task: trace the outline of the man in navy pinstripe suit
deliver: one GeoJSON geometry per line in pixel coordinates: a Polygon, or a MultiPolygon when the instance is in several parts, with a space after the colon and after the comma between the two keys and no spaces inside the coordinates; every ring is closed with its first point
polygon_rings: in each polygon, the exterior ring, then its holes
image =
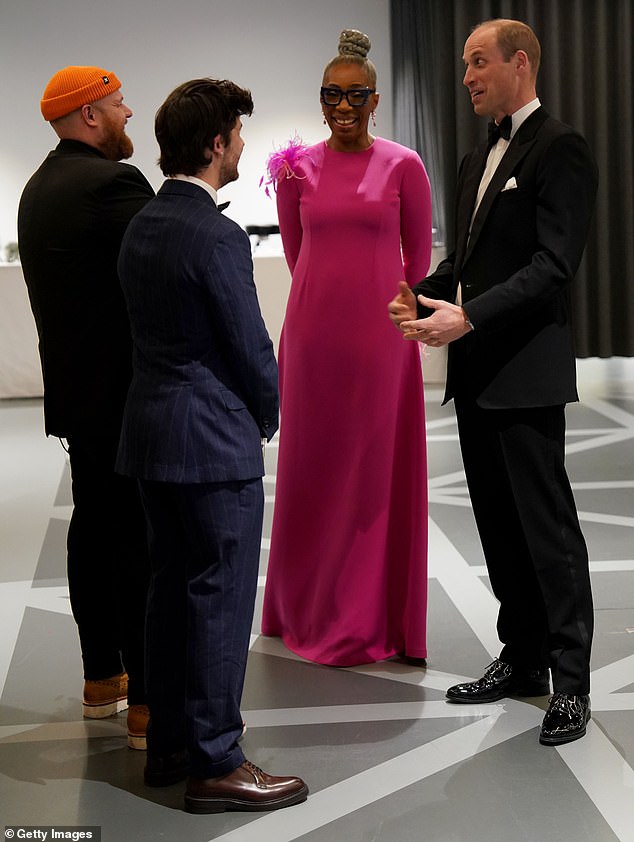
{"type": "Polygon", "coordinates": [[[270,776],[246,759],[238,743],[243,728],[240,706],[257,583],[263,509],[263,440],[270,440],[278,426],[277,363],[261,314],[253,281],[250,245],[245,231],[218,211],[216,190],[238,177],[237,166],[243,146],[240,116],[253,112],[251,94],[228,81],[197,79],[177,87],[157,112],[155,129],[161,152],[160,167],[168,178],[157,195],[131,222],[120,252],[119,271],[131,322],[134,347],[133,377],[126,404],[117,467],[122,474],[138,477],[147,519],[152,570],[146,629],[146,686],[150,717],[145,782],[151,786],[168,785],[188,777],[184,808],[197,814],[234,810],[272,810],[305,800],[308,790],[301,778],[270,776]]]}

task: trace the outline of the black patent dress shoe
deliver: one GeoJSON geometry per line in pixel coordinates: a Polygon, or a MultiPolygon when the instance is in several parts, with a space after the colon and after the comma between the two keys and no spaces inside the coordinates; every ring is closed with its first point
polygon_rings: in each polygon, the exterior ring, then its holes
{"type": "Polygon", "coordinates": [[[573,695],[562,693],[555,693],[550,700],[549,707],[543,720],[539,740],[540,744],[552,746],[567,743],[583,737],[586,732],[587,723],[591,717],[590,699],[588,695],[573,695]]]}
{"type": "Polygon", "coordinates": [[[148,752],[144,774],[144,781],[147,786],[154,787],[163,787],[171,785],[186,779],[189,773],[189,758],[187,750],[183,750],[166,756],[155,755],[148,752]]]}
{"type": "Polygon", "coordinates": [[[496,659],[488,667],[483,677],[476,681],[452,686],[446,692],[447,699],[454,703],[473,704],[491,702],[510,696],[537,696],[546,695],[550,692],[549,675],[548,670],[527,670],[517,668],[496,659]]]}

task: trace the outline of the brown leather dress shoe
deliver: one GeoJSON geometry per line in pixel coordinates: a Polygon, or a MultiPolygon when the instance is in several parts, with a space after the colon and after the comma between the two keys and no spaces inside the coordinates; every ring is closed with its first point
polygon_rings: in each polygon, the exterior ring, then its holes
{"type": "Polygon", "coordinates": [[[147,705],[130,705],[128,709],[127,719],[128,741],[128,747],[132,749],[145,751],[147,747],[146,740],[147,728],[150,714],[147,705]]]}
{"type": "Polygon", "coordinates": [[[308,786],[298,777],[271,776],[247,760],[230,774],[217,778],[203,779],[189,778],[185,796],[185,810],[190,813],[203,814],[231,811],[269,811],[293,805],[305,801],[308,794],[308,786]]]}
{"type": "Polygon", "coordinates": [[[109,717],[114,715],[119,711],[123,710],[127,707],[128,675],[124,672],[117,675],[100,680],[85,680],[83,692],[83,716],[87,718],[98,719],[109,717]]]}

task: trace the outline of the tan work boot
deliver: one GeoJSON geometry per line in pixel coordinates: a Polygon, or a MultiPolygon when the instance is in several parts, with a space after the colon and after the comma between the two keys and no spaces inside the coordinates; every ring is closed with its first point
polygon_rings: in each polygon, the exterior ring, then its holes
{"type": "Polygon", "coordinates": [[[146,736],[149,717],[149,708],[145,705],[130,705],[128,709],[127,719],[128,737],[128,747],[132,749],[141,750],[146,750],[146,736]]]}
{"type": "Polygon", "coordinates": [[[100,680],[88,680],[84,681],[83,698],[83,716],[92,719],[100,719],[115,715],[118,711],[123,710],[127,707],[128,677],[126,671],[109,678],[100,680]]]}

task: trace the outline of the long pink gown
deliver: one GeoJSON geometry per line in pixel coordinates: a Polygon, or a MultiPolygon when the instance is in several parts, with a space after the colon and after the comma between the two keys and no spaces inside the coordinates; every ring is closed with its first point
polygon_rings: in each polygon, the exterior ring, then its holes
{"type": "Polygon", "coordinates": [[[280,637],[288,648],[306,659],[325,664],[345,666],[374,662],[399,654],[426,657],[427,547],[427,495],[424,402],[419,344],[403,340],[388,318],[387,307],[403,277],[412,285],[427,274],[431,250],[431,210],[429,180],[417,153],[379,137],[366,151],[336,152],[322,142],[312,146],[277,187],[279,223],[292,282],[279,349],[281,418],[274,516],[263,612],[262,633],[280,637]]]}

